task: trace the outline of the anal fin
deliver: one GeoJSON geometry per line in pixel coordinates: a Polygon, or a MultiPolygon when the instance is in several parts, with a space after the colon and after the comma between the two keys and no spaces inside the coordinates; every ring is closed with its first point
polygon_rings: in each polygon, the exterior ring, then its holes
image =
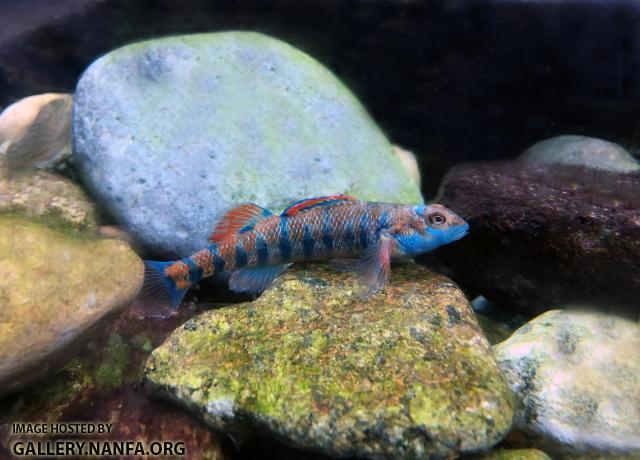
{"type": "Polygon", "coordinates": [[[291,264],[276,265],[261,267],[242,268],[232,272],[229,281],[229,289],[235,292],[239,292],[260,293],[270,285],[272,281],[283,273],[291,264]]]}

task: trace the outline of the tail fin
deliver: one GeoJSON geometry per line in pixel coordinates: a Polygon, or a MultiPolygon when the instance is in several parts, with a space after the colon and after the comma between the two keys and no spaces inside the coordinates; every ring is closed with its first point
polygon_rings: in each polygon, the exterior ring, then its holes
{"type": "Polygon", "coordinates": [[[164,262],[150,261],[144,260],[145,270],[144,281],[141,293],[144,299],[158,302],[165,305],[170,305],[173,309],[177,309],[188,289],[179,289],[173,280],[165,274],[165,268],[175,263],[174,261],[164,262]]]}

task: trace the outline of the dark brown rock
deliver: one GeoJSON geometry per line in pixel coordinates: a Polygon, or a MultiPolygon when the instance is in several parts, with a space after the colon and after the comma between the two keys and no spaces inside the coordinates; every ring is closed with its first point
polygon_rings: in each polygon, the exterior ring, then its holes
{"type": "Polygon", "coordinates": [[[577,166],[529,167],[515,163],[479,164],[456,167],[446,177],[441,188],[438,201],[454,210],[470,223],[470,234],[458,243],[438,250],[433,256],[449,270],[452,277],[470,291],[481,294],[494,303],[513,305],[521,311],[535,312],[572,302],[592,304],[601,303],[609,307],[623,306],[637,312],[640,287],[640,174],[623,174],[592,170],[577,166]]]}

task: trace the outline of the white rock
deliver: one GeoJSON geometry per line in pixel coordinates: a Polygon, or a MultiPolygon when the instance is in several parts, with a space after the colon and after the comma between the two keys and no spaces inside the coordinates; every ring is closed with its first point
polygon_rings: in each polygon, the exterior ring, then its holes
{"type": "Polygon", "coordinates": [[[563,135],[540,141],[528,148],[520,157],[522,161],[531,164],[553,164],[582,165],[592,168],[608,170],[614,172],[631,172],[640,171],[640,163],[636,160],[620,145],[600,139],[576,135],[563,135]]]}
{"type": "Polygon", "coordinates": [[[509,339],[494,347],[495,354],[509,384],[520,399],[516,417],[516,427],[538,437],[561,450],[596,453],[640,454],[640,330],[638,322],[602,313],[572,310],[552,310],[536,318],[516,331],[509,339]]]}

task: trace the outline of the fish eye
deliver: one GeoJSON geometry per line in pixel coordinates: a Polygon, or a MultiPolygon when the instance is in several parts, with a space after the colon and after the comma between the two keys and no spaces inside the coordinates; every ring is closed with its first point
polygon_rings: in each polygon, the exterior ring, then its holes
{"type": "Polygon", "coordinates": [[[444,215],[440,213],[434,213],[430,215],[429,216],[429,221],[431,224],[438,225],[445,223],[446,219],[444,215]]]}

